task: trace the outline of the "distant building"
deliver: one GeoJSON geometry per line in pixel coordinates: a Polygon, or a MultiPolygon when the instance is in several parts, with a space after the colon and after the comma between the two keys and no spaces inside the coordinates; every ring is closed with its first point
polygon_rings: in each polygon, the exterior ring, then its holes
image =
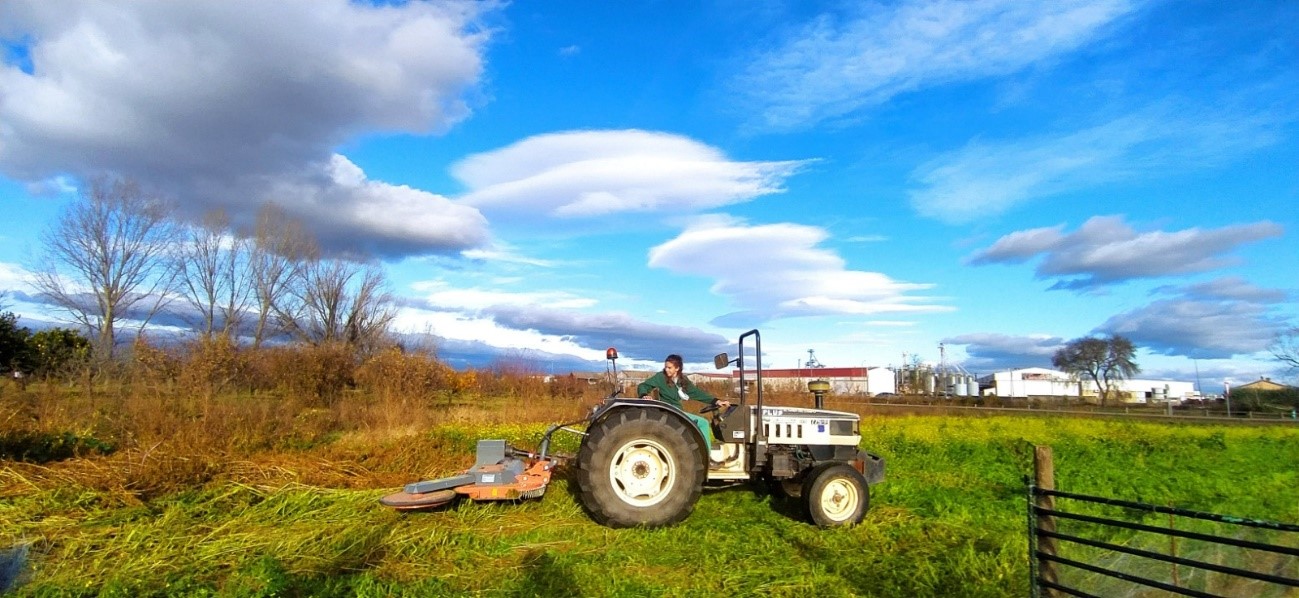
{"type": "MultiPolygon", "coordinates": [[[[893,394],[897,393],[896,376],[892,370],[881,367],[849,367],[845,368],[824,367],[820,368],[763,369],[762,376],[765,387],[774,391],[807,392],[807,382],[814,380],[825,380],[831,384],[831,395],[856,395],[873,396],[886,393],[893,394]]],[[[736,384],[739,379],[739,370],[733,370],[729,376],[736,384]]],[[[746,379],[754,379],[756,372],[746,370],[746,379]]]]}
{"type": "Polygon", "coordinates": [[[1291,388],[1290,386],[1272,381],[1269,377],[1261,377],[1260,379],[1252,382],[1240,385],[1235,387],[1236,391],[1246,390],[1261,391],[1279,391],[1291,388]]]}
{"type": "Polygon", "coordinates": [[[1079,382],[1063,372],[1044,368],[1024,368],[990,374],[978,379],[981,395],[1008,398],[1051,397],[1078,397],[1080,388],[1079,382]]]}
{"type": "MultiPolygon", "coordinates": [[[[1061,371],[1044,368],[1025,368],[995,373],[979,378],[980,393],[985,396],[994,396],[1004,398],[1078,398],[1095,401],[1099,399],[1099,388],[1095,382],[1085,377],[1077,377],[1061,371]]],[[[1128,379],[1117,382],[1117,400],[1133,403],[1180,401],[1200,397],[1193,382],[1185,381],[1141,379],[1128,379]]]]}
{"type": "Polygon", "coordinates": [[[1120,399],[1129,402],[1139,403],[1173,401],[1180,402],[1190,399],[1196,399],[1201,398],[1200,392],[1195,389],[1195,382],[1185,381],[1141,379],[1120,380],[1119,387],[1120,399]]]}

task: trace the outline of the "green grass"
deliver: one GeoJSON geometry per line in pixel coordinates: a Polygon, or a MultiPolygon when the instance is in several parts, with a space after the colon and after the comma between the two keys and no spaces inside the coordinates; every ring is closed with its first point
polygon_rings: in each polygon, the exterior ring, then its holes
{"type": "MultiPolygon", "coordinates": [[[[1270,520],[1299,522],[1299,429],[1114,422],[1081,419],[908,417],[864,420],[864,447],[888,459],[888,480],[875,488],[866,522],[852,529],[822,530],[807,524],[795,504],[746,486],[707,490],[686,523],[659,530],[612,530],[594,524],[585,516],[562,474],[542,499],[520,503],[464,503],[442,511],[402,514],[379,507],[377,499],[394,488],[323,487],[292,483],[260,484],[226,473],[199,487],[143,499],[94,483],[82,483],[76,473],[96,456],[45,465],[0,461],[0,546],[31,542],[33,570],[17,596],[146,595],[283,596],[514,595],[1022,596],[1028,593],[1025,486],[1034,443],[1054,447],[1057,489],[1270,520]]],[[[505,438],[522,447],[535,447],[545,425],[473,425],[436,427],[419,440],[453,454],[460,468],[470,465],[477,438],[505,438]]],[[[332,445],[293,448],[344,463],[338,470],[382,467],[368,447],[332,445]]],[[[560,432],[555,451],[576,452],[576,440],[560,432]]],[[[410,476],[453,474],[450,464],[445,471],[412,471],[410,476]]]]}

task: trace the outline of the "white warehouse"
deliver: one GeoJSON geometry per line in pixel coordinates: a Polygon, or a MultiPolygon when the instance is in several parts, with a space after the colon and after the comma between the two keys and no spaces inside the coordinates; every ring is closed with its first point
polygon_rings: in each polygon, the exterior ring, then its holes
{"type": "MultiPolygon", "coordinates": [[[[1061,371],[1044,368],[1026,368],[995,373],[979,378],[980,395],[1007,398],[1078,398],[1098,400],[1099,390],[1096,384],[1086,377],[1078,378],[1061,371]]],[[[1193,382],[1167,380],[1131,379],[1118,382],[1119,393],[1118,400],[1133,403],[1160,402],[1167,400],[1179,401],[1200,397],[1193,382]]]]}
{"type": "MultiPolygon", "coordinates": [[[[896,377],[893,371],[882,367],[824,367],[820,368],[777,369],[763,369],[762,373],[764,386],[772,390],[807,392],[807,382],[814,380],[827,380],[831,385],[831,394],[836,395],[862,395],[873,396],[881,394],[892,394],[897,392],[896,377]]],[[[731,374],[732,380],[738,384],[739,370],[733,370],[731,374]]],[[[754,379],[754,372],[750,371],[745,373],[748,379],[754,379]]]]}

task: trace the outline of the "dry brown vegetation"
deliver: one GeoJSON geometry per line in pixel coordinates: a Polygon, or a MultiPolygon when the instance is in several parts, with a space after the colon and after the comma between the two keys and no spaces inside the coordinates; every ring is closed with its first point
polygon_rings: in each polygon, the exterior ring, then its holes
{"type": "Polygon", "coordinates": [[[293,482],[329,488],[377,488],[409,482],[412,476],[464,467],[474,439],[465,439],[466,446],[444,447],[424,431],[448,425],[477,428],[577,419],[608,390],[562,380],[552,385],[525,370],[500,367],[488,372],[454,370],[429,355],[391,349],[361,358],[340,345],[247,349],[216,339],[175,348],[162,348],[139,341],[131,360],[109,379],[83,379],[27,385],[0,384],[0,456],[9,461],[9,476],[0,495],[21,492],[23,487],[81,486],[108,492],[129,503],[218,481],[273,486],[293,482]]]}

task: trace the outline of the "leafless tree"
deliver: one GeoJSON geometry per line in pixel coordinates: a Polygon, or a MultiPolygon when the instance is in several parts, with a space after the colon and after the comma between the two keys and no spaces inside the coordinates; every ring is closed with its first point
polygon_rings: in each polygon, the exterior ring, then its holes
{"type": "Polygon", "coordinates": [[[266,338],[276,332],[277,312],[292,312],[288,307],[281,305],[290,295],[293,288],[299,285],[308,262],[314,259],[317,253],[314,243],[303,229],[275,206],[268,204],[259,212],[249,248],[248,266],[256,312],[253,334],[253,345],[258,348],[266,338]]]}
{"type": "Polygon", "coordinates": [[[363,350],[376,347],[385,340],[390,325],[395,315],[392,297],[386,290],[386,277],[376,264],[364,264],[338,259],[314,260],[306,269],[300,286],[295,287],[291,299],[278,304],[280,320],[287,331],[300,340],[316,344],[342,342],[363,350]]]}
{"type": "Polygon", "coordinates": [[[147,193],[132,181],[106,177],[93,180],[80,196],[42,237],[43,253],[34,269],[34,286],[49,301],[90,332],[97,359],[112,359],[120,323],[128,319],[138,321],[141,330],[168,300],[168,288],[171,282],[170,255],[178,238],[178,229],[171,218],[171,205],[157,196],[147,193]]]}
{"type": "Polygon", "coordinates": [[[1270,348],[1273,357],[1291,372],[1299,371],[1299,327],[1292,327],[1278,335],[1270,348]]]}
{"type": "Polygon", "coordinates": [[[178,248],[177,265],[178,288],[189,304],[198,314],[197,329],[205,339],[217,333],[225,335],[233,334],[239,326],[252,297],[248,264],[250,240],[230,234],[229,220],[222,212],[214,212],[207,215],[200,224],[189,228],[187,241],[178,248]]]}

